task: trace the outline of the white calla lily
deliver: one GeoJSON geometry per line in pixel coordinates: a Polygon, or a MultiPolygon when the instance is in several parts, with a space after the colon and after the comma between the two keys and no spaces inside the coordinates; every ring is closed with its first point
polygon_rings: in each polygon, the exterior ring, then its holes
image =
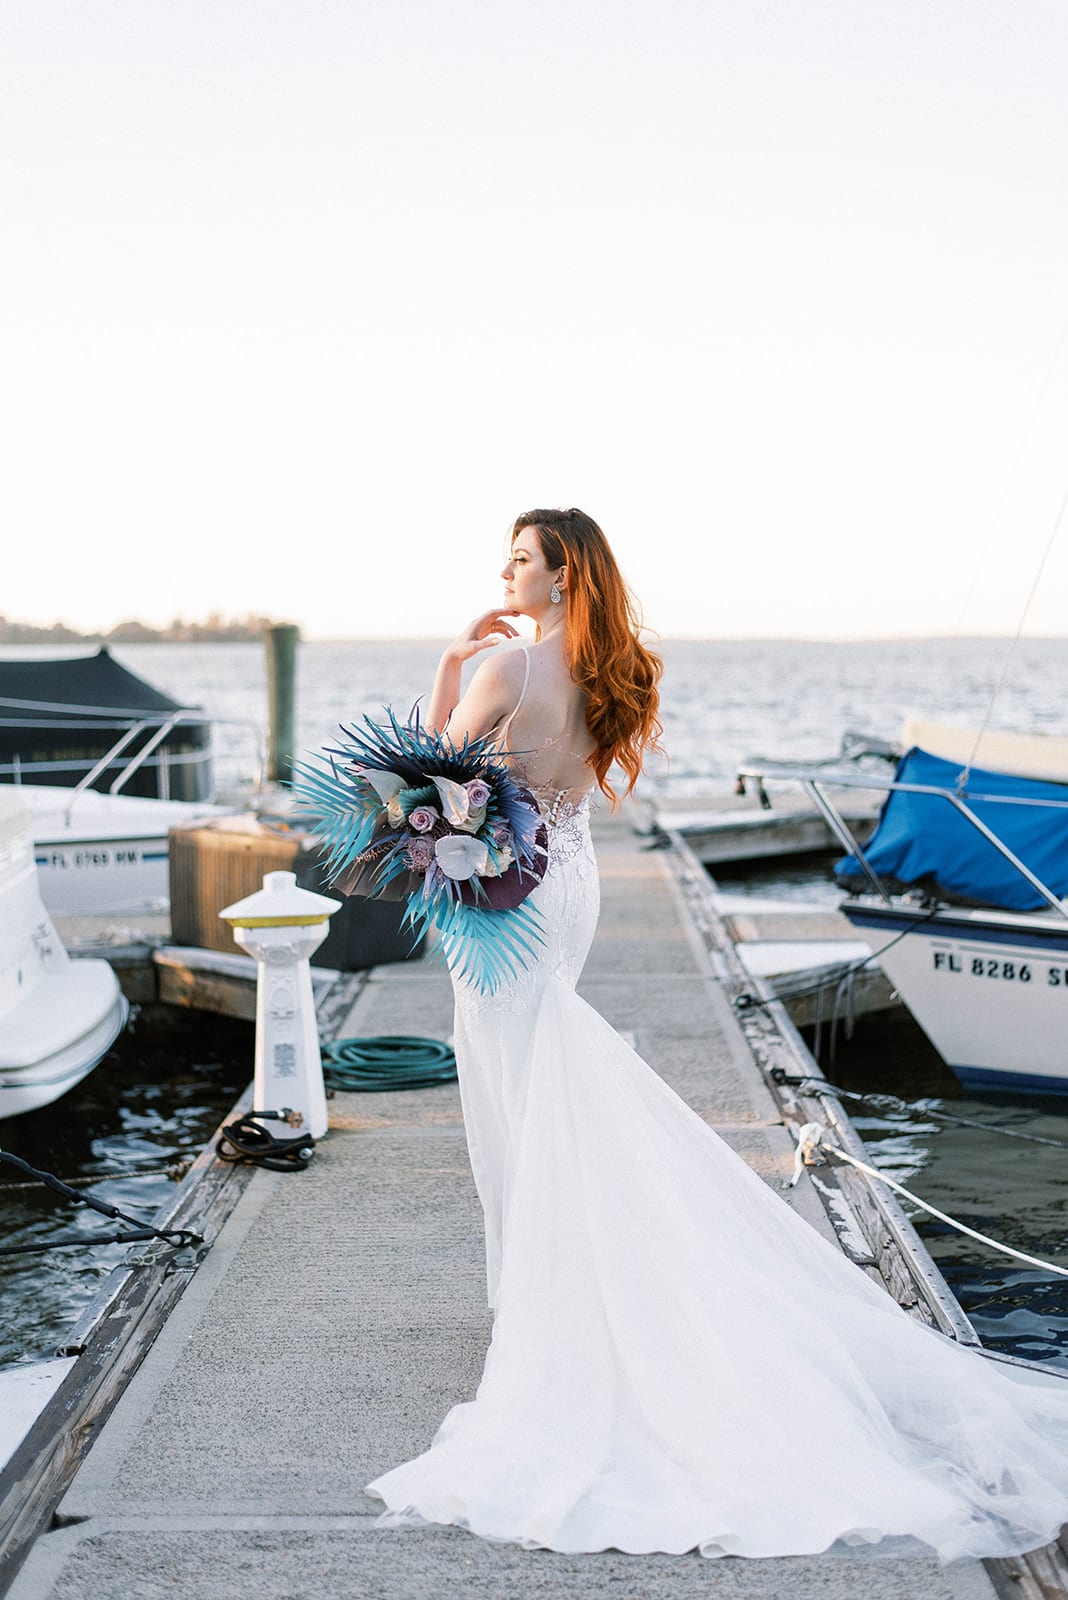
{"type": "Polygon", "coordinates": [[[461,784],[444,777],[430,775],[432,781],[436,787],[441,798],[443,815],[451,826],[457,827],[466,821],[469,813],[470,803],[466,788],[461,784]]]}
{"type": "Polygon", "coordinates": [[[481,841],[470,836],[448,835],[436,840],[434,849],[437,861],[444,875],[455,881],[465,881],[477,874],[484,874],[490,859],[487,846],[481,841]]]}
{"type": "Polygon", "coordinates": [[[361,775],[372,787],[385,806],[405,787],[404,780],[397,774],[389,770],[364,769],[361,775]]]}

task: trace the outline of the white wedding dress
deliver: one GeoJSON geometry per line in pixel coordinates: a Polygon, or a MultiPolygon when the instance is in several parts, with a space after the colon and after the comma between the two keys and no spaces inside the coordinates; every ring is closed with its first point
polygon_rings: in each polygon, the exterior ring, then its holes
{"type": "Polygon", "coordinates": [[[777,1196],[574,991],[598,918],[599,891],[586,802],[549,805],[550,866],[531,899],[543,916],[547,940],[537,964],[494,997],[456,982],[456,1053],[471,1162],[485,1214],[489,1298],[496,1316],[477,1397],[450,1410],[426,1452],[378,1477],[367,1490],[387,1503],[380,1525],[453,1523],[487,1538],[562,1551],[686,1552],[763,1557],[817,1553],[834,1543],[912,1534],[947,1559],[1019,1553],[1052,1540],[1068,1516],[1068,1383],[994,1362],[920,1325],[777,1196]]]}

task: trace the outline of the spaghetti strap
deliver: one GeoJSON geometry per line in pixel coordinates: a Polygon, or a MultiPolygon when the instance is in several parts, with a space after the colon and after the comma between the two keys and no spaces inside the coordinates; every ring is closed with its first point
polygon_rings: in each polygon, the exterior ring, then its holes
{"type": "Polygon", "coordinates": [[[523,704],[529,683],[530,671],[530,655],[528,646],[521,647],[525,665],[523,684],[516,704],[500,726],[498,737],[499,741],[503,743],[511,723],[523,704]]]}

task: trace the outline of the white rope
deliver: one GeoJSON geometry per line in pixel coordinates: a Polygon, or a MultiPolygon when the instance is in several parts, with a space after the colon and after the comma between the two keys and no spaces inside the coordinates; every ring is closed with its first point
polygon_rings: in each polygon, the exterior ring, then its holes
{"type": "Polygon", "coordinates": [[[1002,1253],[1053,1274],[1068,1277],[1068,1268],[1058,1266],[1020,1251],[971,1228],[926,1202],[885,1173],[867,1164],[829,1141],[826,1129],[815,1123],[806,1123],[798,1131],[793,1174],[789,1182],[790,1187],[797,1184],[804,1164],[815,1164],[821,1148],[827,1151],[892,1188],[930,1214],[966,1235],[1002,1253]]]}

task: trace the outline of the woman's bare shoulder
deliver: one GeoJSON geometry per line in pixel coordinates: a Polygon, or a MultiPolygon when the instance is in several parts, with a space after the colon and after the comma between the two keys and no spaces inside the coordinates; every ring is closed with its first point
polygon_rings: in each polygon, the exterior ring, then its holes
{"type": "Polygon", "coordinates": [[[477,683],[481,689],[499,688],[510,689],[514,686],[517,695],[522,685],[527,671],[524,648],[510,644],[486,652],[471,681],[472,688],[477,683]]]}

